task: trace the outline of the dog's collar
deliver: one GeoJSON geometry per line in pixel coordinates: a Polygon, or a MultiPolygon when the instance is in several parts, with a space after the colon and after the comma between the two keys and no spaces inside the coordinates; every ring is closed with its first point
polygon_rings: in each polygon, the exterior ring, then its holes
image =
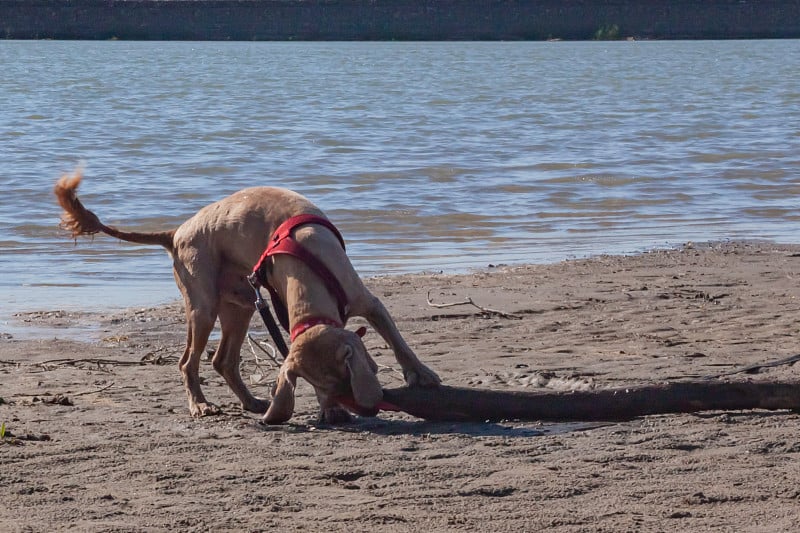
{"type": "Polygon", "coordinates": [[[339,328],[343,328],[343,325],[339,321],[323,317],[312,317],[296,324],[291,328],[290,337],[291,342],[294,342],[297,337],[313,327],[319,325],[327,325],[339,328]]]}
{"type": "MultiPolygon", "coordinates": [[[[318,325],[327,325],[339,328],[344,328],[343,324],[335,320],[323,317],[313,317],[300,322],[291,328],[290,337],[291,342],[295,342],[295,339],[311,328],[318,325]]],[[[358,336],[363,338],[367,331],[367,327],[361,326],[355,332],[358,336]]]]}

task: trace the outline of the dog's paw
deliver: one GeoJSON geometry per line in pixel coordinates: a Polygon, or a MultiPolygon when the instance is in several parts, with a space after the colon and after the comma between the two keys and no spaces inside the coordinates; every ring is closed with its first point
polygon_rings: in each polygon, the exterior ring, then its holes
{"type": "Polygon", "coordinates": [[[404,372],[406,382],[409,387],[437,387],[441,382],[441,380],[437,374],[426,366],[421,364],[418,367],[404,372]]]}
{"type": "Polygon", "coordinates": [[[318,420],[319,424],[334,425],[339,425],[351,423],[353,419],[352,415],[347,411],[340,407],[332,407],[328,408],[321,408],[318,420]]]}
{"type": "Polygon", "coordinates": [[[190,412],[192,416],[197,418],[201,417],[218,415],[222,413],[221,409],[216,405],[212,403],[208,402],[197,402],[190,405],[190,412]]]}

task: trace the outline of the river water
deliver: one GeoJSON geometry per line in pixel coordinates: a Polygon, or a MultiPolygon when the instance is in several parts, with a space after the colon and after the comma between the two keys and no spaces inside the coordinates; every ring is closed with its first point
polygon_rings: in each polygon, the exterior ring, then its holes
{"type": "Polygon", "coordinates": [[[151,305],[178,298],[168,258],[162,249],[125,244],[103,236],[73,242],[58,229],[59,211],[51,191],[56,178],[81,164],[86,170],[81,199],[107,223],[129,229],[162,229],[176,226],[199,208],[241,188],[256,185],[285,186],[309,196],[342,229],[355,265],[364,276],[419,271],[457,272],[504,263],[547,262],[602,253],[630,253],[692,241],[752,238],[798,243],[800,183],[800,40],[777,41],[426,43],[271,43],[0,41],[0,308],[4,317],[19,311],[151,305]]]}

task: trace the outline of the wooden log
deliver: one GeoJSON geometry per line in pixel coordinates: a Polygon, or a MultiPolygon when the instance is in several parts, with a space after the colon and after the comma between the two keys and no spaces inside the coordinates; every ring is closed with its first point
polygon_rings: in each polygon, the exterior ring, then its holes
{"type": "Polygon", "coordinates": [[[622,421],[645,415],[669,413],[687,413],[711,410],[742,410],[755,409],[800,411],[800,382],[750,382],[690,381],[614,389],[567,392],[532,392],[492,390],[441,386],[433,388],[406,388],[384,389],[384,401],[414,416],[433,421],[476,422],[508,420],[547,421],[622,421]]]}

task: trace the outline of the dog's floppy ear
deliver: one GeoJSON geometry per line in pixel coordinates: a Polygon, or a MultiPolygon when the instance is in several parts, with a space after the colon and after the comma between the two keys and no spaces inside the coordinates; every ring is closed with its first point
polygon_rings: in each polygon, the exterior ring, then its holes
{"type": "Polygon", "coordinates": [[[295,392],[297,376],[293,369],[293,360],[290,354],[281,367],[277,381],[273,390],[273,399],[263,419],[266,424],[280,424],[289,420],[293,414],[295,399],[295,392]]]}
{"type": "Polygon", "coordinates": [[[376,406],[382,400],[383,396],[381,385],[376,376],[377,366],[365,351],[355,350],[348,344],[344,344],[340,349],[346,350],[344,360],[350,375],[350,383],[354,398],[357,404],[370,409],[376,406]]]}

